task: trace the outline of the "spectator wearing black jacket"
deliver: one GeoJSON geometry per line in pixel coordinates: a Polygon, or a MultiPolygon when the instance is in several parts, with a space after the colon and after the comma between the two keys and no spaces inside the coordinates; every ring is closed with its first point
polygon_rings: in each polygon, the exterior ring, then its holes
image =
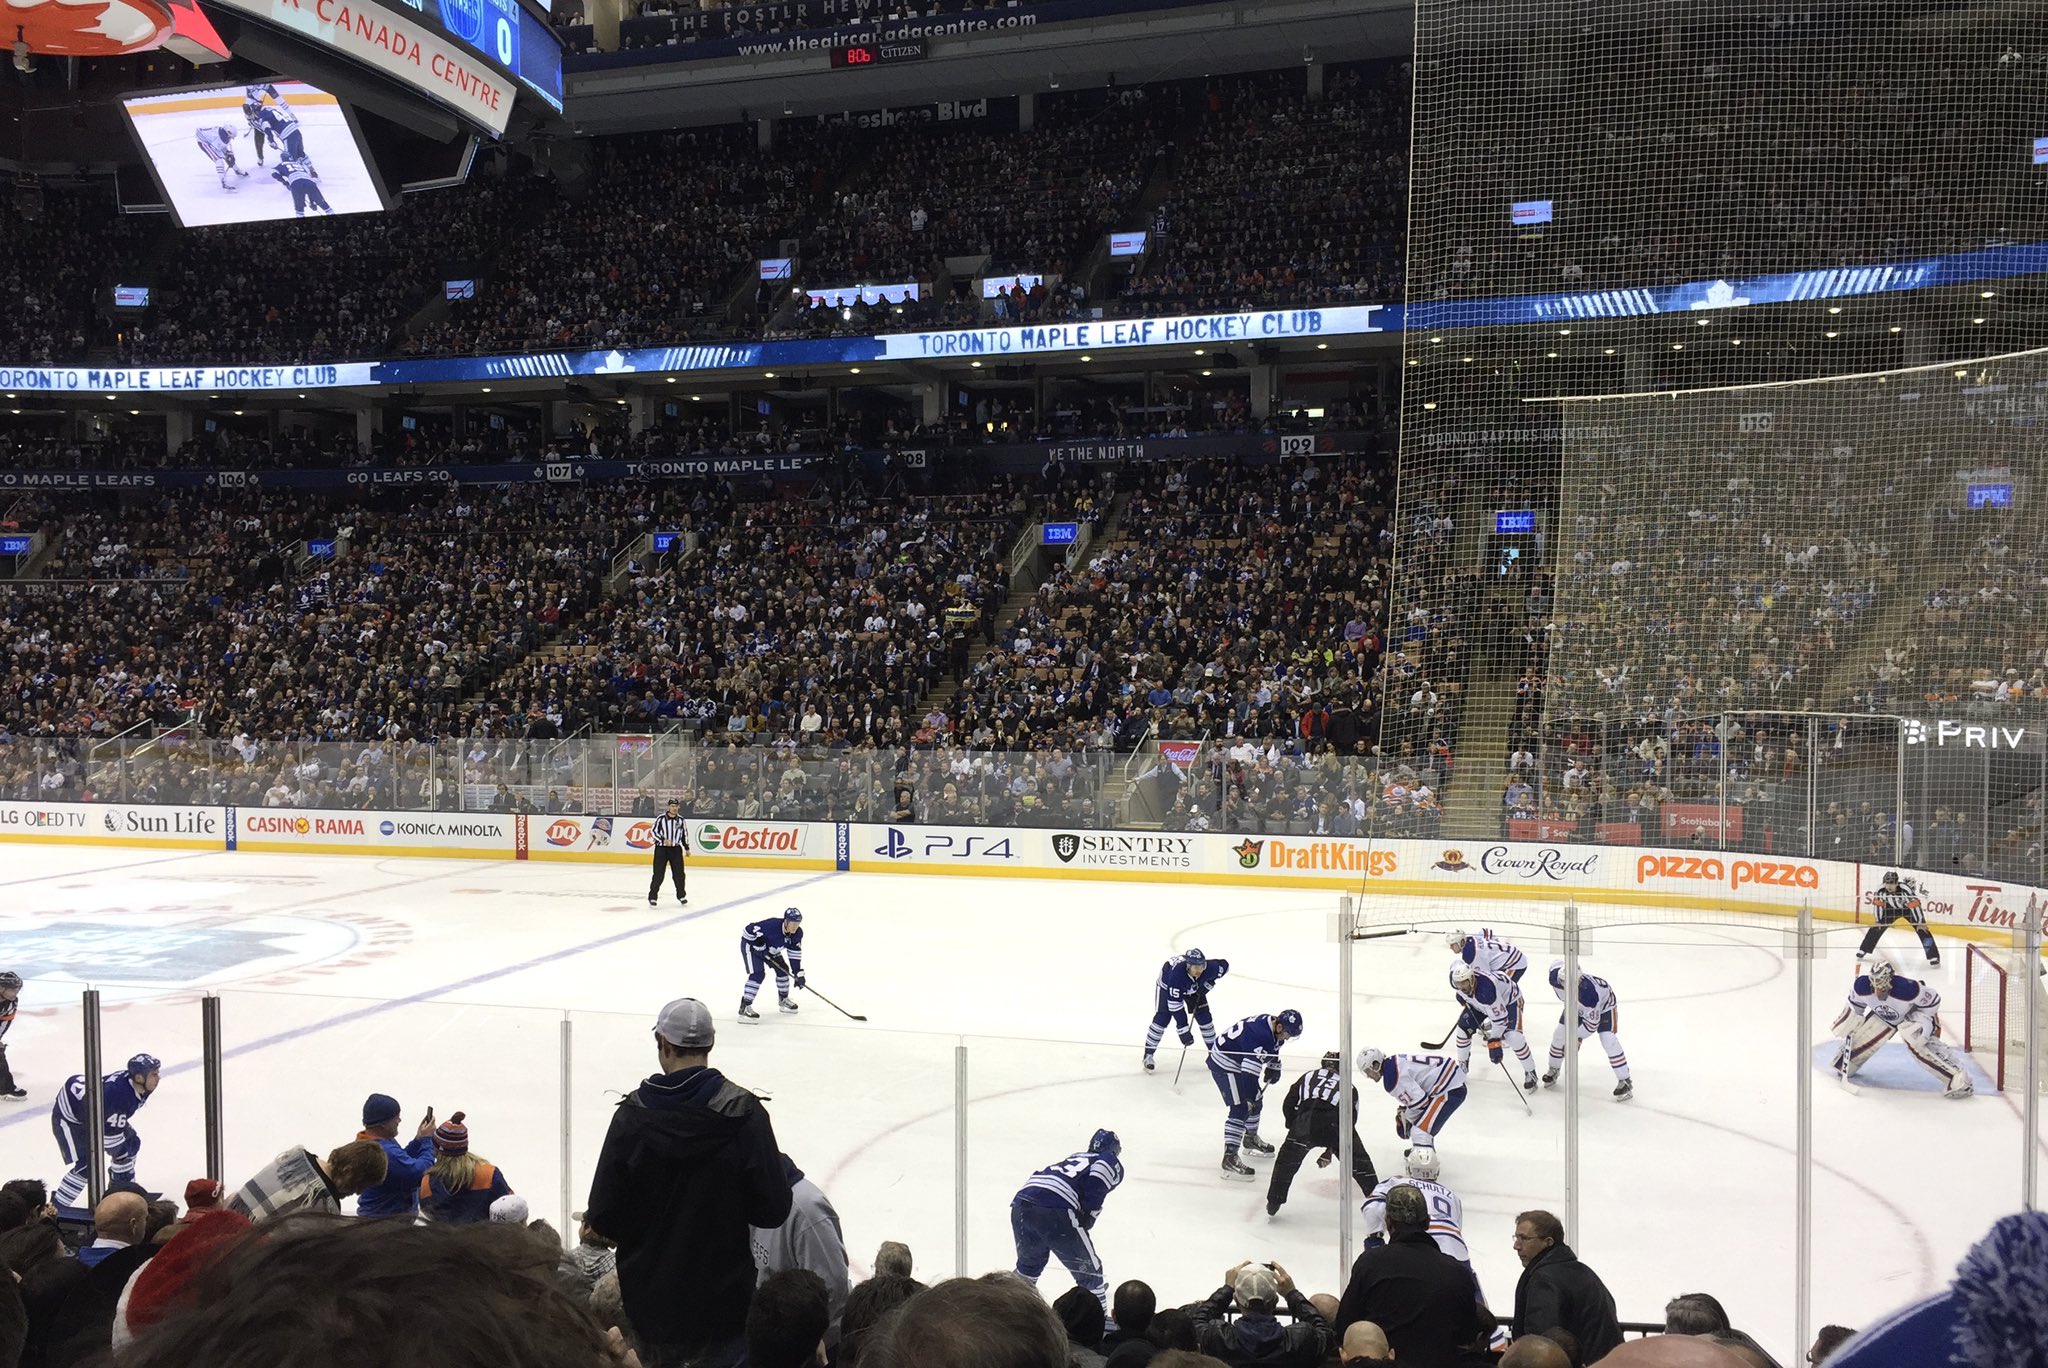
{"type": "Polygon", "coordinates": [[[1244,1263],[1228,1271],[1222,1286],[1192,1312],[1199,1351],[1224,1361],[1233,1368],[1316,1368],[1335,1342],[1331,1327],[1279,1264],[1244,1263]],[[1275,1313],[1283,1298],[1293,1319],[1291,1324],[1281,1324],[1275,1313]],[[1234,1302],[1239,1315],[1234,1322],[1226,1318],[1234,1302]]]}
{"type": "Polygon", "coordinates": [[[1473,1342],[1480,1330],[1476,1284],[1468,1265],[1443,1252],[1428,1234],[1429,1211],[1419,1188],[1399,1183],[1389,1189],[1386,1200],[1387,1244],[1365,1250],[1355,1263],[1340,1303],[1335,1327],[1339,1336],[1356,1320],[1379,1324],[1393,1349],[1396,1362],[1410,1368],[1454,1368],[1463,1362],[1463,1347],[1473,1342]]]}
{"type": "Polygon", "coordinates": [[[1622,1342],[1613,1297],[1593,1269],[1581,1263],[1571,1248],[1564,1243],[1561,1221],[1548,1211],[1532,1210],[1517,1216],[1513,1245],[1525,1268],[1516,1290],[1512,1334],[1517,1338],[1556,1328],[1566,1329],[1578,1340],[1587,1363],[1597,1363],[1622,1342]]]}
{"type": "Polygon", "coordinates": [[[779,1228],[793,1203],[770,1119],[755,1096],[707,1065],[716,1036],[708,1009],[697,999],[682,998],[665,1005],[654,1030],[661,1069],[621,1102],[614,1115],[594,1173],[586,1218],[592,1228],[618,1244],[617,1268],[624,1305],[646,1368],[670,1368],[688,1362],[707,1368],[727,1368],[745,1361],[745,1327],[756,1276],[748,1228],[779,1228]]]}

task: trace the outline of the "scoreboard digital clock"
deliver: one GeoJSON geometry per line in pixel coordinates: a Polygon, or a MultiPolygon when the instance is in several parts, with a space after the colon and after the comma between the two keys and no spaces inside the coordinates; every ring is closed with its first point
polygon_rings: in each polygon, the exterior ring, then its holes
{"type": "Polygon", "coordinates": [[[920,37],[873,43],[844,45],[833,48],[829,54],[832,68],[864,68],[925,59],[929,54],[929,41],[920,37]]]}

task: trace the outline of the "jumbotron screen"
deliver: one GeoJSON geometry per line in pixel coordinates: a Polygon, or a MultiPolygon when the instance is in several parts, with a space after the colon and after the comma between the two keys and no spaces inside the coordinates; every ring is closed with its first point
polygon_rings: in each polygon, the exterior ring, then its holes
{"type": "Polygon", "coordinates": [[[127,98],[122,102],[137,139],[168,204],[184,226],[195,227],[382,211],[389,206],[348,110],[334,95],[300,81],[279,80],[127,98]]]}

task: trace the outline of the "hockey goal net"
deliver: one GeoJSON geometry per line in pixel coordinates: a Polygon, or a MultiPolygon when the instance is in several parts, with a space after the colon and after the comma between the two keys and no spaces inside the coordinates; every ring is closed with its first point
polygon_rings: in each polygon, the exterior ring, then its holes
{"type": "MultiPolygon", "coordinates": [[[[2028,1000],[2027,957],[2025,951],[2007,947],[1985,948],[1973,943],[1967,946],[1963,1045],[1966,1052],[1977,1058],[2000,1089],[2023,1087],[2026,1049],[2026,1017],[2028,1000]]],[[[2039,1047],[2048,1052],[2048,1009],[2044,1009],[2036,1037],[2039,1047]]],[[[2044,1090],[2048,1090],[2048,1054],[2040,1071],[2044,1090]]]]}

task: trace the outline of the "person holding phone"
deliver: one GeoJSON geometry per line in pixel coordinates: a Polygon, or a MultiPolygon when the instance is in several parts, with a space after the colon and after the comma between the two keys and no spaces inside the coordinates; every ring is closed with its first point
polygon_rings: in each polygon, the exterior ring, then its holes
{"type": "Polygon", "coordinates": [[[377,1142],[387,1155],[388,1169],[383,1182],[363,1190],[358,1199],[357,1215],[365,1217],[417,1216],[420,1182],[434,1165],[433,1134],[437,1122],[431,1105],[418,1125],[411,1142],[401,1145],[397,1139],[402,1124],[401,1107],[396,1099],[386,1094],[371,1094],[362,1108],[362,1128],[357,1139],[377,1142]]]}

